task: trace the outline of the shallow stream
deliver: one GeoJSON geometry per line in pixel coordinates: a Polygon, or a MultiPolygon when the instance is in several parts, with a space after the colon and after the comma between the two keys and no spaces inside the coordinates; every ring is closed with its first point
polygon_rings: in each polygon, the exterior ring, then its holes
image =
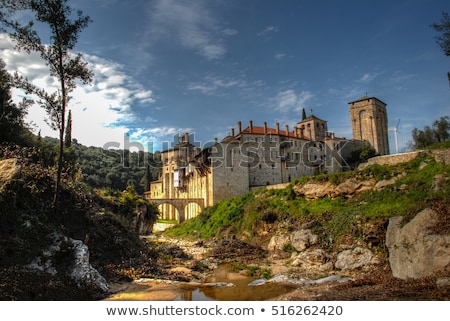
{"type": "Polygon", "coordinates": [[[257,279],[250,277],[232,271],[230,265],[222,265],[217,268],[212,276],[211,276],[201,284],[173,282],[165,282],[153,280],[134,282],[128,285],[123,289],[106,300],[132,300],[136,301],[140,300],[153,301],[205,301],[209,300],[216,301],[256,301],[267,300],[292,291],[295,287],[275,282],[259,284],[260,285],[249,285],[257,279]]]}

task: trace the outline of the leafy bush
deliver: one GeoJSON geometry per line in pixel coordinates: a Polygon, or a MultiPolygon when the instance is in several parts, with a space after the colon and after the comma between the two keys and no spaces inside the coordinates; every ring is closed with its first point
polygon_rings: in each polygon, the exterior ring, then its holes
{"type": "Polygon", "coordinates": [[[289,253],[293,253],[297,251],[297,249],[291,244],[293,243],[288,243],[283,246],[283,251],[289,253]]]}
{"type": "Polygon", "coordinates": [[[366,161],[370,158],[377,156],[377,154],[374,148],[369,145],[363,145],[365,146],[360,146],[356,148],[352,151],[350,156],[347,160],[348,163],[354,167],[358,166],[357,165],[366,161]]]}

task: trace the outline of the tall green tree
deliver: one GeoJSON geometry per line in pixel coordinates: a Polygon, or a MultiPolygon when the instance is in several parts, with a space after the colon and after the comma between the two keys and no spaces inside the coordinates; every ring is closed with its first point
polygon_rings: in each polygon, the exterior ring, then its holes
{"type": "Polygon", "coordinates": [[[360,146],[354,149],[351,153],[348,159],[346,159],[350,166],[355,168],[361,163],[365,162],[370,158],[377,156],[377,152],[376,151],[372,146],[368,145],[363,145],[365,146],[360,146]]]}
{"type": "Polygon", "coordinates": [[[432,127],[433,129],[434,136],[437,142],[439,143],[447,141],[450,139],[450,117],[448,116],[444,116],[439,119],[440,120],[435,120],[432,127]]]}
{"type": "Polygon", "coordinates": [[[16,104],[12,101],[11,90],[11,75],[7,72],[5,63],[0,58],[0,142],[12,143],[22,145],[25,143],[25,137],[29,132],[24,119],[27,113],[27,109],[30,103],[31,102],[25,99],[20,104],[16,104]]]}
{"type": "Polygon", "coordinates": [[[429,126],[425,126],[422,130],[415,128],[412,131],[412,136],[413,142],[411,145],[412,149],[424,148],[434,143],[433,131],[432,130],[429,126]]]}
{"type": "Polygon", "coordinates": [[[65,130],[65,146],[66,148],[70,148],[72,141],[72,120],[71,111],[70,109],[68,115],[67,120],[67,124],[65,130]]]}
{"type": "Polygon", "coordinates": [[[88,68],[87,63],[82,60],[82,56],[73,52],[82,30],[87,27],[91,20],[89,16],[85,16],[82,11],[75,11],[67,4],[67,0],[0,0],[0,18],[4,30],[16,41],[16,50],[22,50],[28,53],[33,52],[38,52],[49,68],[50,75],[56,79],[59,85],[57,90],[49,93],[47,88],[40,88],[31,83],[22,75],[16,73],[14,78],[16,86],[24,89],[28,94],[32,94],[37,97],[37,101],[46,111],[49,117],[49,123],[53,129],[59,131],[59,152],[54,197],[54,206],[58,205],[58,201],[61,181],[61,174],[63,166],[65,122],[67,108],[70,98],[70,94],[76,87],[77,80],[89,85],[92,80],[93,74],[88,68]],[[36,22],[48,27],[48,33],[49,37],[48,41],[43,41],[35,27],[36,22]],[[18,11],[25,11],[33,13],[33,17],[29,22],[24,24],[16,19],[18,11]]]}
{"type": "Polygon", "coordinates": [[[145,192],[149,190],[150,182],[153,180],[149,164],[147,164],[144,176],[143,177],[140,182],[143,186],[144,193],[145,192]]]}
{"type": "MultiPolygon", "coordinates": [[[[431,25],[434,30],[440,33],[440,35],[435,37],[436,42],[447,57],[450,56],[450,18],[448,13],[444,12],[443,11],[442,16],[440,23],[436,23],[436,22],[431,25]]],[[[448,72],[448,78],[450,82],[450,72],[448,72]]]]}
{"type": "Polygon", "coordinates": [[[450,116],[443,116],[439,119],[434,121],[431,127],[430,126],[426,126],[422,129],[413,128],[412,133],[412,142],[409,144],[412,149],[424,148],[433,144],[437,143],[441,143],[450,140],[450,116]]]}

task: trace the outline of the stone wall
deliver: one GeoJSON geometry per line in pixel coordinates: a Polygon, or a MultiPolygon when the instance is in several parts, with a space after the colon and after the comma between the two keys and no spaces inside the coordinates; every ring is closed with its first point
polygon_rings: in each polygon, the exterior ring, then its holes
{"type": "Polygon", "coordinates": [[[395,154],[391,155],[387,155],[370,158],[367,162],[359,165],[358,169],[363,169],[367,167],[371,166],[375,164],[384,165],[396,165],[396,164],[408,162],[412,160],[421,155],[428,154],[435,158],[436,161],[442,163],[446,165],[450,165],[450,149],[446,149],[424,150],[420,150],[404,153],[395,154]]]}
{"type": "Polygon", "coordinates": [[[395,165],[401,163],[408,162],[414,159],[420,155],[424,151],[415,151],[413,152],[396,154],[392,155],[387,155],[370,158],[366,163],[363,163],[359,165],[358,169],[363,169],[367,167],[369,167],[375,164],[384,165],[395,165]]]}
{"type": "Polygon", "coordinates": [[[237,148],[232,150],[228,151],[227,161],[223,162],[222,166],[211,166],[211,175],[212,201],[212,205],[220,201],[245,194],[249,191],[249,167],[243,165],[243,156],[237,148]]]}
{"type": "Polygon", "coordinates": [[[448,165],[450,164],[450,148],[446,148],[448,149],[439,149],[427,151],[435,158],[435,160],[438,162],[448,165]]]}

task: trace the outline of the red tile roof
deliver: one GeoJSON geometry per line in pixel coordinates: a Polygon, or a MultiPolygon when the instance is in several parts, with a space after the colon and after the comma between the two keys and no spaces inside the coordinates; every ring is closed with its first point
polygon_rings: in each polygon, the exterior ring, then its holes
{"type": "MultiPolygon", "coordinates": [[[[277,129],[273,128],[267,128],[267,132],[265,133],[272,135],[279,135],[297,138],[294,131],[286,133],[286,130],[282,130],[280,129],[277,133],[277,129]]],[[[261,135],[265,134],[264,129],[265,131],[264,127],[258,126],[252,126],[252,132],[250,132],[250,126],[246,127],[241,133],[237,134],[254,134],[261,135]]]]}

